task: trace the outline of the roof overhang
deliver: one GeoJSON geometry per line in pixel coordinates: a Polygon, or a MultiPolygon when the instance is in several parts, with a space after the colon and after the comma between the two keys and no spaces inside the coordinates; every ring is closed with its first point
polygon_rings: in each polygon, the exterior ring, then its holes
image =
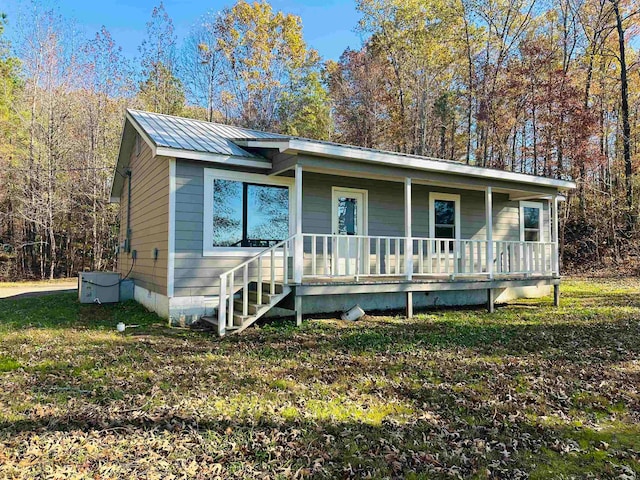
{"type": "Polygon", "coordinates": [[[576,189],[576,183],[572,181],[550,178],[500,170],[467,165],[449,161],[396,153],[328,143],[296,138],[288,139],[239,139],[234,142],[240,146],[251,148],[276,149],[281,153],[292,154],[304,154],[392,166],[400,168],[451,174],[488,179],[493,179],[530,185],[554,188],[560,190],[576,189]]]}

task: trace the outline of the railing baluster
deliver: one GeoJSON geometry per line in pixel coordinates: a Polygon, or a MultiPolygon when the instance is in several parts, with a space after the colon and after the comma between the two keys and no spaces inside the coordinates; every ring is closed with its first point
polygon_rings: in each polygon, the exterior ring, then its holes
{"type": "Polygon", "coordinates": [[[228,313],[227,324],[229,327],[233,327],[234,303],[235,278],[234,271],[231,271],[229,275],[229,288],[228,309],[228,313]]]}
{"type": "Polygon", "coordinates": [[[249,297],[248,299],[249,291],[249,264],[245,264],[243,271],[243,308],[242,312],[243,316],[248,316],[248,307],[249,297]]]}
{"type": "Polygon", "coordinates": [[[355,278],[356,282],[359,280],[361,264],[361,247],[360,249],[361,238],[359,237],[355,237],[356,245],[356,249],[355,270],[355,278]]]}
{"type": "Polygon", "coordinates": [[[260,306],[262,303],[263,277],[263,258],[261,255],[258,259],[258,264],[257,287],[257,293],[256,298],[257,296],[256,303],[260,306]]]}
{"type": "Polygon", "coordinates": [[[288,246],[286,241],[283,245],[283,284],[286,285],[288,284],[288,246]]]}
{"type": "Polygon", "coordinates": [[[377,239],[376,237],[376,275],[380,275],[381,273],[381,240],[379,236],[377,239]]]}
{"type": "Polygon", "coordinates": [[[366,236],[363,240],[363,248],[364,246],[363,257],[366,259],[365,264],[365,271],[366,275],[371,275],[371,238],[366,236]]]}
{"type": "Polygon", "coordinates": [[[464,274],[466,273],[466,255],[467,243],[469,243],[465,240],[459,241],[459,243],[460,247],[459,248],[460,269],[459,273],[464,274]]]}
{"type": "Polygon", "coordinates": [[[329,268],[328,247],[328,236],[324,235],[326,236],[323,236],[323,265],[324,263],[323,270],[324,268],[323,273],[326,277],[330,275],[329,268]]]}
{"type": "Polygon", "coordinates": [[[434,243],[432,239],[428,239],[426,243],[427,243],[427,270],[429,274],[433,274],[433,261],[434,243]]]}
{"type": "Polygon", "coordinates": [[[275,249],[271,249],[270,268],[270,294],[273,295],[275,294],[275,249]]]}
{"type": "Polygon", "coordinates": [[[424,274],[424,259],[423,244],[423,240],[419,239],[418,242],[418,254],[419,258],[418,263],[419,274],[422,275],[424,274]]]}
{"type": "Polygon", "coordinates": [[[317,261],[316,257],[317,253],[316,239],[316,235],[312,235],[311,237],[312,245],[312,253],[311,251],[312,259],[312,263],[311,267],[312,271],[312,275],[315,276],[317,275],[317,261]]]}
{"type": "Polygon", "coordinates": [[[385,240],[385,274],[388,274],[387,275],[391,273],[390,262],[391,253],[390,252],[390,244],[391,246],[390,238],[387,237],[385,240]]]}
{"type": "Polygon", "coordinates": [[[400,275],[401,273],[400,269],[401,265],[400,250],[400,243],[398,238],[394,238],[395,256],[395,267],[394,271],[395,275],[400,275]]]}
{"type": "Polygon", "coordinates": [[[332,275],[335,276],[339,275],[339,238],[334,236],[333,239],[333,257],[334,261],[332,263],[332,275]]]}
{"type": "Polygon", "coordinates": [[[226,318],[226,308],[227,276],[228,275],[224,274],[220,276],[219,302],[218,307],[218,334],[222,336],[225,332],[226,318]]]}
{"type": "Polygon", "coordinates": [[[440,240],[436,240],[437,254],[437,273],[439,274],[443,273],[442,270],[442,251],[444,247],[444,241],[440,240]]]}
{"type": "Polygon", "coordinates": [[[475,250],[475,243],[471,243],[469,251],[470,255],[469,262],[470,262],[471,270],[472,273],[476,273],[478,270],[476,266],[475,265],[475,250]]]}

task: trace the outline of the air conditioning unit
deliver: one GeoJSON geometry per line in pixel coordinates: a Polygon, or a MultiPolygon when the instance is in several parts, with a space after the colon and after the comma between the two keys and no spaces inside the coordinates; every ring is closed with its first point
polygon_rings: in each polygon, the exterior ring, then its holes
{"type": "Polygon", "coordinates": [[[80,303],[117,303],[120,299],[120,274],[116,272],[81,272],[79,275],[79,284],[78,293],[80,303]]]}

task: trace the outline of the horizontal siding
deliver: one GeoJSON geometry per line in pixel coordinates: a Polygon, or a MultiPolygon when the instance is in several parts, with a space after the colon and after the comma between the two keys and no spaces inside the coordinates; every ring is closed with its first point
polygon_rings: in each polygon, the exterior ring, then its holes
{"type": "MultiPolygon", "coordinates": [[[[196,163],[178,160],[176,167],[176,212],[175,295],[216,295],[220,274],[251,257],[227,256],[203,257],[202,252],[204,172],[205,167],[196,163]]],[[[331,216],[332,186],[340,187],[366,189],[368,193],[368,231],[369,235],[392,236],[404,236],[404,187],[403,183],[344,177],[305,172],[303,176],[303,232],[308,233],[326,234],[331,233],[331,216]]],[[[461,194],[461,237],[469,239],[485,239],[485,192],[435,187],[415,184],[412,188],[412,228],[414,237],[429,237],[429,192],[461,194]]],[[[519,202],[509,201],[508,195],[493,193],[493,232],[495,240],[519,240],[519,202]]],[[[548,238],[548,213],[545,206],[545,238],[548,238]]],[[[311,259],[304,259],[307,266],[311,259]]]]}
{"type": "MultiPolygon", "coordinates": [[[[139,156],[132,153],[130,165],[132,174],[131,181],[131,250],[137,250],[137,260],[130,276],[143,288],[166,295],[167,289],[168,238],[169,170],[169,161],[165,158],[154,158],[149,147],[144,143],[139,156]],[[157,247],[159,251],[158,259],[154,260],[153,251],[157,247]]],[[[128,178],[126,178],[120,205],[121,213],[120,243],[126,239],[128,178]]],[[[119,271],[123,276],[127,274],[132,264],[131,254],[121,251],[118,261],[119,271]]]]}

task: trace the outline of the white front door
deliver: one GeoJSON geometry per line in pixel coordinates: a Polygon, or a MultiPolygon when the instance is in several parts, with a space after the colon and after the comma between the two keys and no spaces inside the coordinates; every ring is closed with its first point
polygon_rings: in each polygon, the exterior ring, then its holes
{"type": "MultiPolygon", "coordinates": [[[[334,235],[340,235],[334,245],[335,250],[334,257],[336,263],[334,273],[338,275],[356,275],[358,240],[350,237],[367,235],[367,190],[334,187],[332,203],[332,231],[334,235]]],[[[360,246],[361,258],[369,246],[364,241],[360,240],[360,246]]]]}

